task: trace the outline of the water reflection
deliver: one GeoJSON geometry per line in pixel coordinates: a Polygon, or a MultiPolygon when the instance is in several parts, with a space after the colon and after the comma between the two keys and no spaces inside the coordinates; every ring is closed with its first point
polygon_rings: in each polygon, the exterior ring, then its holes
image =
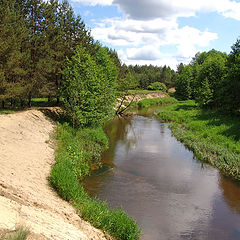
{"type": "Polygon", "coordinates": [[[90,194],[95,195],[108,202],[114,207],[122,205],[124,209],[138,221],[144,231],[143,240],[177,239],[240,239],[240,235],[238,223],[240,223],[240,201],[239,197],[240,189],[238,185],[220,175],[216,169],[202,164],[195,160],[191,152],[185,149],[185,147],[174,138],[166,125],[152,118],[140,116],[135,116],[127,120],[116,119],[107,126],[106,130],[111,140],[110,149],[104,154],[103,159],[104,162],[115,166],[112,170],[88,179],[86,186],[90,194]],[[229,223],[224,223],[226,219],[229,223]]]}

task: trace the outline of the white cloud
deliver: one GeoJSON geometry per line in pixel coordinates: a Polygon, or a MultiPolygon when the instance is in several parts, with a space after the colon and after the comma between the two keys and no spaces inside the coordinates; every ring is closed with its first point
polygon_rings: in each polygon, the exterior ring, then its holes
{"type": "Polygon", "coordinates": [[[93,6],[100,5],[106,6],[108,5],[112,5],[112,0],[71,0],[72,2],[81,3],[87,5],[93,6]]]}
{"type": "Polygon", "coordinates": [[[185,17],[194,16],[198,12],[217,12],[223,16],[233,18],[240,21],[240,2],[231,0],[174,0],[71,0],[71,2],[80,3],[87,5],[93,6],[100,5],[104,6],[117,5],[119,8],[127,18],[132,19],[143,20],[143,19],[147,20],[159,18],[166,19],[171,19],[179,17],[185,17]]]}
{"type": "Polygon", "coordinates": [[[92,33],[95,38],[98,39],[115,47],[124,47],[119,53],[120,59],[127,64],[138,64],[169,65],[175,68],[177,64],[181,62],[188,63],[195,54],[200,50],[199,48],[208,46],[210,42],[218,37],[216,33],[212,33],[207,30],[202,32],[198,29],[186,26],[182,28],[180,28],[175,20],[167,20],[157,19],[145,21],[127,19],[123,20],[115,19],[106,19],[99,23],[99,27],[92,29],[92,33]],[[171,46],[175,46],[177,52],[170,54],[162,54],[158,49],[171,46]]]}
{"type": "Polygon", "coordinates": [[[128,48],[126,52],[127,54],[127,58],[130,60],[145,60],[149,61],[161,59],[162,55],[158,49],[152,46],[145,46],[141,48],[128,48]]]}
{"type": "Polygon", "coordinates": [[[120,10],[124,13],[126,17],[133,19],[144,20],[142,19],[148,20],[157,18],[170,19],[180,17],[185,17],[194,16],[198,12],[217,12],[227,17],[236,18],[234,19],[240,20],[240,2],[233,1],[227,0],[190,0],[143,0],[113,0],[113,4],[119,5],[120,10]]]}
{"type": "Polygon", "coordinates": [[[187,17],[196,15],[198,13],[203,13],[216,12],[226,17],[233,18],[240,21],[240,2],[229,0],[138,0],[71,0],[77,2],[93,6],[98,5],[117,5],[119,9],[123,14],[123,18],[113,19],[104,19],[100,22],[96,23],[96,27],[92,29],[92,33],[95,39],[99,40],[114,47],[124,48],[118,52],[122,61],[128,64],[144,64],[163,65],[167,64],[173,66],[181,62],[188,63],[195,54],[203,48],[209,46],[210,42],[218,38],[217,34],[207,30],[203,31],[189,26],[179,27],[178,22],[178,17],[187,17]],[[159,50],[165,47],[172,47],[176,49],[176,53],[162,54],[159,50]]]}

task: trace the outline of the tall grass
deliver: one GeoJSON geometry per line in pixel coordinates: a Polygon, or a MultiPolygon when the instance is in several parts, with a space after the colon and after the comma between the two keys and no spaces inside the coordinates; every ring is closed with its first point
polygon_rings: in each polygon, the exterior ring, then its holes
{"type": "Polygon", "coordinates": [[[9,240],[26,240],[29,234],[29,231],[26,227],[22,226],[17,226],[15,230],[4,234],[3,236],[0,236],[0,239],[9,240]]]}
{"type": "Polygon", "coordinates": [[[170,127],[174,136],[192,150],[197,158],[213,165],[220,169],[224,174],[240,180],[240,143],[239,120],[238,116],[231,116],[212,110],[200,109],[194,101],[184,101],[166,108],[158,112],[157,116],[165,122],[171,122],[170,127]]]}
{"type": "Polygon", "coordinates": [[[132,219],[121,209],[109,209],[106,203],[99,200],[90,198],[81,185],[81,180],[90,173],[91,168],[98,168],[101,164],[101,153],[108,147],[108,140],[105,134],[101,128],[93,129],[84,129],[74,130],[66,123],[57,125],[57,134],[58,148],[56,154],[56,163],[51,172],[50,179],[52,184],[62,198],[72,203],[78,210],[83,219],[87,220],[94,226],[101,229],[115,238],[121,240],[135,240],[139,238],[140,230],[136,222],[132,219]]]}
{"type": "Polygon", "coordinates": [[[144,99],[138,102],[138,107],[141,108],[146,108],[154,106],[163,106],[175,103],[178,101],[174,98],[170,97],[165,97],[163,98],[158,98],[148,99],[144,99]]]}

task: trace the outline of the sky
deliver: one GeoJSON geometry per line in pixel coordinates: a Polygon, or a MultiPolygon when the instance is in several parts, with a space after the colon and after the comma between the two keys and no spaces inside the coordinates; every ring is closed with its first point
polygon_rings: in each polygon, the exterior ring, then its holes
{"type": "Polygon", "coordinates": [[[87,27],[91,29],[91,33],[95,40],[99,40],[102,44],[116,50],[122,63],[136,65],[151,64],[155,66],[162,66],[166,65],[175,69],[179,63],[188,64],[197,52],[208,51],[212,49],[228,53],[231,51],[231,47],[240,36],[240,0],[69,0],[76,14],[81,16],[87,27]]]}

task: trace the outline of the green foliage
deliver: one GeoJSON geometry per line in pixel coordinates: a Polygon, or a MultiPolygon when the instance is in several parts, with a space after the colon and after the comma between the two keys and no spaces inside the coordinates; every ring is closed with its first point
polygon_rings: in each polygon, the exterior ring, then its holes
{"type": "Polygon", "coordinates": [[[90,51],[94,52],[94,44],[93,39],[90,35],[90,31],[85,29],[84,23],[79,16],[75,17],[73,10],[66,0],[62,1],[54,0],[49,1],[39,0],[28,0],[24,1],[12,0],[4,0],[0,2],[0,102],[1,100],[3,109],[10,101],[12,108],[20,103],[21,107],[26,104],[26,99],[30,107],[32,97],[57,97],[57,102],[59,102],[59,94],[58,92],[63,80],[62,75],[62,70],[65,64],[66,57],[71,58],[75,51],[76,47],[80,44],[87,48],[90,51]]]}
{"type": "Polygon", "coordinates": [[[117,239],[126,240],[135,240],[139,239],[140,230],[136,222],[132,219],[121,209],[109,209],[107,204],[97,199],[91,199],[85,192],[81,184],[81,179],[90,174],[90,169],[93,164],[100,166],[101,154],[107,147],[108,141],[106,136],[101,128],[94,129],[90,128],[75,130],[66,123],[62,125],[58,124],[57,131],[58,149],[56,155],[56,165],[51,169],[50,181],[61,197],[69,201],[76,207],[83,218],[88,221],[94,226],[101,229],[117,239]]]}
{"type": "Polygon", "coordinates": [[[176,97],[181,100],[184,100],[191,99],[192,94],[192,90],[191,86],[193,79],[192,75],[193,71],[193,69],[191,65],[188,65],[181,69],[181,73],[177,76],[176,83],[176,97]]]}
{"type": "Polygon", "coordinates": [[[151,84],[146,88],[149,90],[159,90],[165,92],[167,91],[167,88],[165,84],[160,82],[155,82],[151,84]]]}
{"type": "Polygon", "coordinates": [[[232,45],[232,50],[228,57],[227,62],[227,73],[223,83],[223,88],[221,94],[223,98],[223,104],[225,108],[230,109],[236,111],[239,115],[240,107],[240,70],[239,72],[240,66],[240,40],[239,38],[233,46],[232,45]]]}
{"type": "Polygon", "coordinates": [[[138,107],[141,108],[145,108],[153,106],[164,106],[172,104],[177,102],[178,101],[174,98],[170,97],[165,97],[163,98],[158,98],[148,99],[144,99],[138,102],[138,107]]]}
{"type": "Polygon", "coordinates": [[[211,107],[218,108],[222,106],[222,94],[225,88],[224,79],[226,72],[226,64],[227,54],[219,52],[215,50],[212,50],[208,52],[199,53],[195,56],[190,64],[186,66],[180,64],[176,84],[176,97],[181,100],[194,99],[203,107],[211,107]]]}
{"type": "Polygon", "coordinates": [[[127,66],[123,64],[119,66],[118,85],[118,90],[122,91],[132,89],[130,90],[139,89],[147,89],[148,86],[153,83],[158,82],[164,83],[169,88],[175,86],[176,72],[169,67],[166,66],[160,67],[155,66],[151,65],[145,65],[141,66],[139,65],[131,66],[133,65],[127,66]]]}
{"type": "Polygon", "coordinates": [[[213,95],[212,91],[213,91],[210,87],[210,86],[209,82],[207,78],[205,78],[201,83],[202,86],[200,87],[196,90],[197,94],[196,100],[200,105],[202,107],[208,106],[213,100],[213,95]]]}
{"type": "Polygon", "coordinates": [[[240,171],[239,173],[240,165],[240,141],[239,143],[240,135],[238,130],[239,122],[238,117],[228,116],[212,110],[203,110],[193,101],[189,100],[184,102],[179,103],[166,108],[158,113],[158,115],[164,122],[173,122],[170,126],[172,132],[178,140],[182,141],[189,149],[193,150],[195,156],[200,160],[206,161],[220,169],[224,174],[240,180],[240,171]]]}
{"type": "Polygon", "coordinates": [[[62,86],[61,96],[63,97],[63,102],[67,113],[70,117],[75,127],[84,126],[96,126],[100,125],[112,116],[113,116],[113,105],[115,101],[115,83],[117,72],[114,64],[108,55],[107,50],[98,45],[96,47],[96,52],[93,57],[84,46],[78,46],[76,53],[72,58],[72,60],[68,60],[66,67],[63,73],[65,80],[62,86]]]}

